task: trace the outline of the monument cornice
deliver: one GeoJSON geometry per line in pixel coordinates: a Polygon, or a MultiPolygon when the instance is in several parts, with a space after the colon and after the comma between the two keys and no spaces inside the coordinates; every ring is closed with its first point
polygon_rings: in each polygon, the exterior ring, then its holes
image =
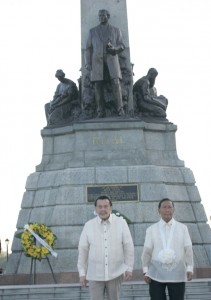
{"type": "Polygon", "coordinates": [[[101,131],[109,130],[113,130],[136,129],[142,129],[146,131],[169,131],[167,132],[173,131],[177,131],[177,125],[174,124],[169,122],[162,123],[150,122],[135,120],[118,120],[108,119],[106,120],[102,120],[98,121],[94,120],[84,122],[80,121],[81,122],[75,122],[69,125],[58,127],[46,127],[41,130],[41,133],[42,137],[52,136],[63,135],[76,132],[77,131],[85,131],[89,130],[96,131],[103,130],[101,131]]]}

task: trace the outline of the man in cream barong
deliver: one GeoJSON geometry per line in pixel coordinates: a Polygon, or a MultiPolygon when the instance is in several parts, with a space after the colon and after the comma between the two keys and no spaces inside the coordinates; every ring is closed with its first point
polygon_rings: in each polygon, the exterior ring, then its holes
{"type": "Polygon", "coordinates": [[[95,201],[95,208],[97,216],[86,223],[81,234],[78,248],[79,252],[78,261],[78,268],[80,279],[80,283],[84,288],[89,280],[89,288],[92,300],[104,300],[104,294],[106,289],[107,300],[119,300],[119,293],[121,284],[123,280],[128,280],[132,278],[132,273],[134,261],[134,246],[129,228],[125,220],[121,217],[119,217],[112,213],[112,203],[109,197],[101,194],[95,201]]]}
{"type": "Polygon", "coordinates": [[[184,300],[185,290],[185,282],[191,280],[193,275],[193,256],[192,245],[187,226],[177,221],[173,218],[174,210],[174,204],[172,200],[165,198],[159,202],[158,209],[162,219],[158,222],[152,225],[147,229],[142,257],[142,264],[145,282],[149,284],[149,291],[151,300],[166,300],[166,287],[167,287],[170,300],[184,300]]]}

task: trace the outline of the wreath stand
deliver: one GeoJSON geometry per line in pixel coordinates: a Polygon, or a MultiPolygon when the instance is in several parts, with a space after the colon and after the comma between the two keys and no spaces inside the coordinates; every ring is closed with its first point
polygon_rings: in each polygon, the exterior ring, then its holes
{"type": "MultiPolygon", "coordinates": [[[[31,284],[36,284],[36,263],[37,259],[35,258],[31,258],[31,262],[30,275],[30,280],[31,284]]],[[[45,257],[48,263],[49,267],[51,271],[52,277],[53,277],[54,283],[58,283],[56,281],[55,275],[54,273],[48,257],[47,256],[45,257]]]]}

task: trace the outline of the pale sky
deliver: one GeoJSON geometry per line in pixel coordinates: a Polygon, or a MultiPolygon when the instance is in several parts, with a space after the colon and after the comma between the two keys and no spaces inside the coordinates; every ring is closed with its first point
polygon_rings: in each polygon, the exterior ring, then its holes
{"type": "MultiPolygon", "coordinates": [[[[1,110],[0,125],[1,149],[0,164],[1,168],[0,213],[0,238],[5,249],[5,239],[9,238],[11,246],[27,177],[35,171],[35,166],[41,162],[42,150],[42,139],[39,131],[46,126],[44,110],[44,104],[52,99],[55,90],[58,82],[54,75],[57,69],[63,69],[67,77],[76,82],[80,75],[81,60],[80,47],[80,0],[0,0],[0,80],[1,110]]],[[[178,126],[176,137],[177,149],[179,158],[185,162],[185,166],[193,171],[196,181],[207,215],[211,215],[210,179],[211,161],[211,143],[209,130],[210,126],[211,103],[211,0],[127,0],[131,61],[134,65],[134,81],[145,75],[150,67],[156,68],[159,73],[155,85],[159,94],[166,96],[169,101],[167,116],[170,121],[178,126]]],[[[96,13],[96,26],[98,23],[98,18],[96,13]]],[[[112,24],[112,11],[110,21],[112,24]]]]}

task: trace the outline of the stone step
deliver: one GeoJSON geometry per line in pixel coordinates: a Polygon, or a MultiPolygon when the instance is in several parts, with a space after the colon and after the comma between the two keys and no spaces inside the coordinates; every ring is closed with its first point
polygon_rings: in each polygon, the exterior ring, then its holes
{"type": "MultiPolygon", "coordinates": [[[[36,285],[14,286],[0,286],[0,300],[23,300],[25,299],[32,300],[86,300],[90,299],[89,292],[88,288],[82,288],[77,284],[52,284],[48,285],[36,285]]],[[[198,300],[211,300],[211,279],[197,279],[186,284],[186,292],[185,299],[198,300]]],[[[148,289],[148,285],[143,282],[130,282],[122,284],[121,293],[120,300],[150,300],[148,289]]]]}

